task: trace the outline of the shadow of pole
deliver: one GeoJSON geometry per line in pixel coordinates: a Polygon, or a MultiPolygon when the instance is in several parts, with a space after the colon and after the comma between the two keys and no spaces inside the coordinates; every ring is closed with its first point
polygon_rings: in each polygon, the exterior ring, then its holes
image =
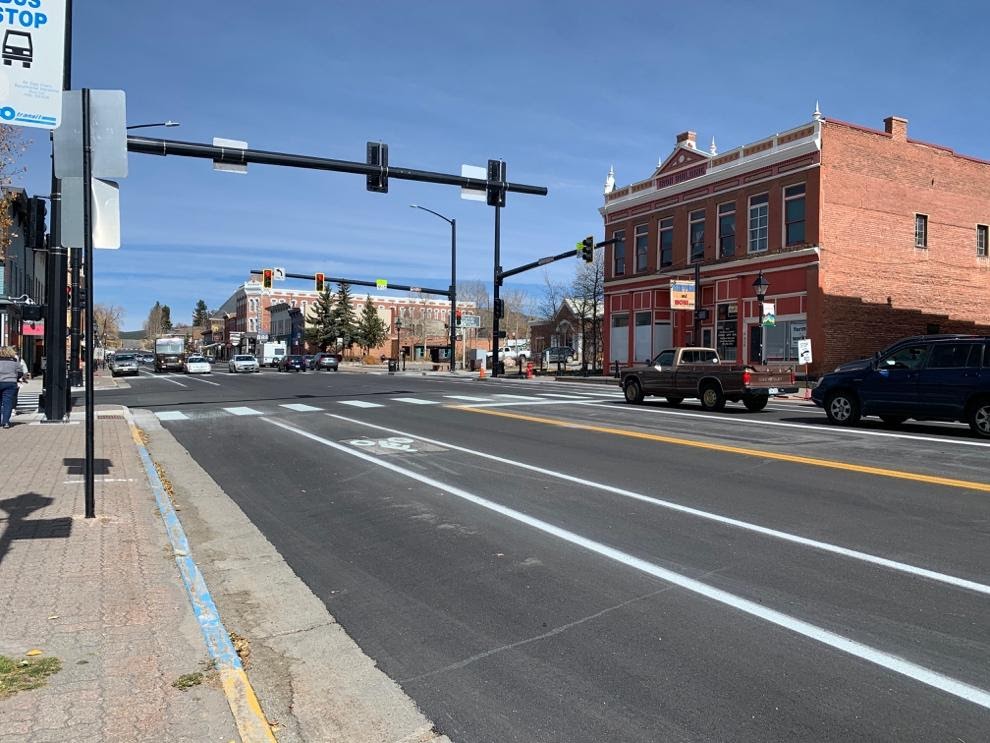
{"type": "Polygon", "coordinates": [[[0,562],[2,562],[15,539],[34,539],[67,538],[71,535],[72,523],[71,517],[61,517],[50,519],[27,519],[29,515],[52,504],[55,499],[34,492],[30,492],[0,501],[0,510],[5,511],[8,516],[0,521],[5,522],[5,527],[0,535],[0,562]]]}

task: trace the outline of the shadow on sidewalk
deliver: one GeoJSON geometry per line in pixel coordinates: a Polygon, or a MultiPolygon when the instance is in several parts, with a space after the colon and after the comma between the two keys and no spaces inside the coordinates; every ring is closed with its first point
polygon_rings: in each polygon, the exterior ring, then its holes
{"type": "MultiPolygon", "coordinates": [[[[84,475],[86,460],[83,458],[64,458],[63,463],[66,468],[67,475],[84,475]]],[[[110,459],[94,458],[93,465],[94,475],[106,475],[110,473],[110,468],[114,465],[110,459]]]]}
{"type": "Polygon", "coordinates": [[[60,538],[70,537],[72,526],[72,517],[61,517],[50,519],[26,519],[30,514],[53,504],[54,498],[30,492],[0,501],[0,509],[9,515],[4,519],[6,526],[0,536],[0,562],[2,562],[14,540],[60,538]]]}

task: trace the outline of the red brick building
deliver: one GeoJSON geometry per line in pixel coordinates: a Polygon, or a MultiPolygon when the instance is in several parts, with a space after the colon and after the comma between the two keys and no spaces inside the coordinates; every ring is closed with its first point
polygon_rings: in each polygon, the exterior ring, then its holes
{"type": "Polygon", "coordinates": [[[883,131],[824,119],[816,112],[811,122],[722,154],[698,150],[693,131],[679,134],[673,151],[647,179],[616,190],[611,172],[602,209],[606,236],[621,241],[606,249],[605,306],[605,359],[623,364],[647,359],[666,346],[695,343],[718,348],[725,359],[758,360],[760,349],[760,308],[752,285],[761,272],[769,285],[765,301],[775,307],[775,326],[763,329],[768,362],[797,362],[797,340],[811,338],[814,360],[808,371],[817,375],[848,359],[869,355],[899,337],[930,332],[990,332],[990,262],[987,231],[990,224],[990,162],[960,155],[947,148],[909,139],[906,119],[888,117],[883,131]],[[690,310],[671,309],[671,281],[693,279],[695,262],[700,265],[700,334],[695,338],[695,316],[690,310]]]}

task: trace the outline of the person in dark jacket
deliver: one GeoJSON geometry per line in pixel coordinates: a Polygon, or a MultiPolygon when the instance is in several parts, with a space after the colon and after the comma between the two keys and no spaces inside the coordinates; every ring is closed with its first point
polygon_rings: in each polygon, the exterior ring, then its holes
{"type": "Polygon", "coordinates": [[[0,428],[7,429],[11,427],[10,420],[18,387],[18,382],[22,375],[20,363],[17,358],[16,351],[11,347],[0,348],[0,428]]]}

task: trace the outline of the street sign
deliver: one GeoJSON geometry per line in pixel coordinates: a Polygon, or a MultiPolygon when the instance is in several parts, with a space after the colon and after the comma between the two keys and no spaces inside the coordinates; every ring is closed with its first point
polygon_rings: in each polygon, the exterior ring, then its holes
{"type": "Polygon", "coordinates": [[[460,326],[463,328],[481,328],[481,315],[474,315],[462,314],[460,326]]]}
{"type": "MultiPolygon", "coordinates": [[[[248,143],[245,141],[235,140],[213,137],[213,147],[229,148],[240,150],[248,150],[248,143]]],[[[220,171],[247,174],[247,164],[220,162],[214,160],[213,165],[214,169],[220,171]]]]}
{"type": "Polygon", "coordinates": [[[376,289],[383,290],[388,288],[388,281],[384,279],[376,279],[376,289]]]}
{"type": "Polygon", "coordinates": [[[798,347],[798,360],[800,364],[808,364],[812,363],[812,346],[811,339],[799,339],[797,343],[798,347]]]}
{"type": "Polygon", "coordinates": [[[670,282],[670,305],[671,309],[691,310],[695,309],[695,282],[692,280],[675,280],[670,282]]]}
{"type": "MultiPolygon", "coordinates": [[[[92,247],[98,249],[119,249],[121,244],[119,209],[119,187],[116,182],[92,178],[92,247]]],[[[62,247],[83,248],[85,236],[83,206],[84,202],[82,177],[66,177],[61,180],[60,240],[62,247]]]]}
{"type": "MultiPolygon", "coordinates": [[[[89,90],[90,147],[91,176],[95,178],[123,178],[127,176],[126,94],[121,90],[89,90]]],[[[83,177],[83,107],[81,90],[70,90],[62,94],[62,124],[53,132],[53,151],[56,178],[83,177]]]]}
{"type": "Polygon", "coordinates": [[[3,65],[0,69],[0,122],[9,125],[54,129],[59,126],[61,117],[65,45],[65,18],[66,0],[25,0],[0,7],[0,30],[3,30],[2,51],[3,65]]]}
{"type": "Polygon", "coordinates": [[[276,280],[281,281],[285,280],[286,276],[285,267],[275,267],[272,269],[273,273],[273,279],[276,280]]]}
{"type": "MultiPolygon", "coordinates": [[[[461,177],[483,180],[487,180],[487,169],[482,166],[477,166],[462,164],[461,169],[461,177]]],[[[461,187],[461,198],[466,200],[487,201],[486,191],[484,189],[480,190],[469,189],[461,187]]]]}

